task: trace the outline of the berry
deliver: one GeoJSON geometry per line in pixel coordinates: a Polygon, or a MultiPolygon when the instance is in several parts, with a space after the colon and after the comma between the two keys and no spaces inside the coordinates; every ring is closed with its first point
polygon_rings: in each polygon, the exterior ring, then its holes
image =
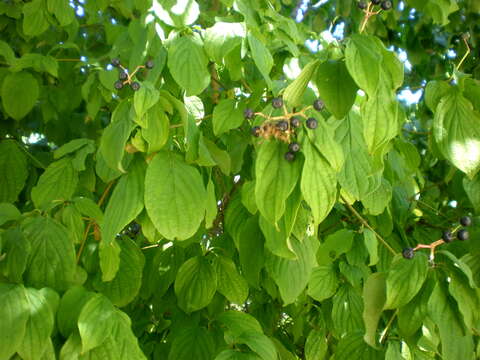
{"type": "Polygon", "coordinates": [[[359,1],[357,5],[359,9],[364,10],[366,9],[368,5],[367,4],[365,1],[359,1]]]}
{"type": "Polygon", "coordinates": [[[126,72],[122,71],[119,74],[119,79],[122,80],[126,80],[128,78],[128,74],[126,72]]]}
{"type": "Polygon", "coordinates": [[[121,80],[116,80],[118,81],[115,81],[114,85],[115,89],[119,90],[123,88],[124,84],[123,83],[121,80]]]}
{"type": "Polygon", "coordinates": [[[442,239],[447,243],[451,242],[453,240],[453,236],[451,231],[450,230],[447,230],[443,231],[442,235],[442,239]]]}
{"type": "Polygon", "coordinates": [[[402,256],[406,259],[412,259],[414,256],[414,249],[409,247],[408,248],[404,248],[402,252],[402,256]]]}
{"type": "Polygon", "coordinates": [[[111,60],[111,64],[115,67],[118,67],[120,64],[120,60],[118,58],[114,58],[111,60]]]}
{"type": "Polygon", "coordinates": [[[134,82],[130,85],[133,91],[138,91],[140,88],[140,83],[136,82],[134,82]]]}
{"type": "Polygon", "coordinates": [[[382,0],[371,0],[371,3],[374,5],[379,5],[381,1],[382,0]]]}
{"type": "Polygon", "coordinates": [[[467,227],[471,225],[472,223],[472,221],[470,217],[468,216],[462,216],[464,217],[460,218],[460,221],[459,221],[461,225],[467,227]]]}
{"type": "Polygon", "coordinates": [[[462,229],[457,232],[457,238],[462,241],[470,239],[469,238],[469,233],[466,229],[462,229]]]}
{"type": "Polygon", "coordinates": [[[312,117],[307,119],[306,124],[307,128],[312,129],[316,129],[318,125],[318,123],[316,119],[312,117]]]}
{"type": "Polygon", "coordinates": [[[299,118],[297,117],[293,117],[290,119],[290,123],[291,127],[296,128],[298,128],[299,127],[301,123],[299,118]]]}
{"type": "Polygon", "coordinates": [[[259,137],[260,133],[260,128],[259,126],[255,126],[251,128],[251,134],[256,137],[259,137]]]}
{"type": "Polygon", "coordinates": [[[391,9],[392,7],[392,2],[389,0],[385,0],[383,1],[382,1],[380,5],[383,10],[387,11],[391,9]]]}
{"type": "Polygon", "coordinates": [[[289,151],[287,152],[286,152],[284,156],[285,160],[288,160],[286,161],[291,162],[295,160],[295,156],[296,157],[294,152],[289,151]]]}
{"type": "Polygon", "coordinates": [[[278,97],[277,98],[273,98],[272,101],[272,106],[277,109],[281,108],[283,106],[283,102],[282,98],[278,97]]]}
{"type": "Polygon", "coordinates": [[[298,143],[294,142],[293,142],[291,143],[290,143],[288,148],[289,148],[290,151],[294,153],[299,151],[300,149],[300,145],[298,143]]]}
{"type": "Polygon", "coordinates": [[[154,66],[154,62],[152,60],[148,60],[145,64],[145,67],[148,69],[152,69],[154,66]]]}
{"type": "Polygon", "coordinates": [[[325,106],[324,102],[320,99],[316,99],[313,103],[313,106],[315,110],[319,111],[323,110],[325,106]]]}
{"type": "Polygon", "coordinates": [[[276,124],[276,126],[280,131],[284,131],[288,130],[288,122],[284,120],[280,121],[276,124]]]}
{"type": "Polygon", "coordinates": [[[248,108],[247,107],[244,111],[244,118],[247,119],[253,119],[254,115],[254,111],[252,109],[248,108]]]}

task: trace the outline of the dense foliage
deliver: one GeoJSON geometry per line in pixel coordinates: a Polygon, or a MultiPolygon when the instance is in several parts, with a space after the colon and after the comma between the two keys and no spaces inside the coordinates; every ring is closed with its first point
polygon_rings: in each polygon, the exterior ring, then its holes
{"type": "Polygon", "coordinates": [[[480,193],[480,2],[476,0],[328,0],[317,2],[283,0],[1,0],[0,13],[0,359],[167,359],[171,360],[414,359],[472,360],[480,357],[480,193]]]}

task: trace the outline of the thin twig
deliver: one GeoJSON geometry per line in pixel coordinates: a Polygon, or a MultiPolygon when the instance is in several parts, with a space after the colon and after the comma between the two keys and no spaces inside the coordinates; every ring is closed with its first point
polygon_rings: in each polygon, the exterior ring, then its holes
{"type": "MultiPolygon", "coordinates": [[[[82,253],[84,249],[89,232],[94,222],[93,220],[90,220],[85,231],[83,235],[82,241],[76,258],[76,263],[78,264],[82,253]]],[[[103,203],[105,201],[106,197],[108,194],[115,181],[111,181],[107,186],[98,202],[98,206],[100,207],[103,203]]]]}
{"type": "Polygon", "coordinates": [[[342,196],[341,197],[341,198],[351,212],[359,219],[361,223],[373,232],[381,243],[394,255],[398,254],[397,253],[386,241],[382,236],[378,234],[362,216],[355,210],[353,206],[349,204],[347,200],[342,196]]]}
{"type": "Polygon", "coordinates": [[[380,344],[383,343],[390,328],[392,324],[394,319],[398,313],[398,309],[397,309],[389,320],[386,326],[381,335],[380,340],[379,339],[380,344]]]}

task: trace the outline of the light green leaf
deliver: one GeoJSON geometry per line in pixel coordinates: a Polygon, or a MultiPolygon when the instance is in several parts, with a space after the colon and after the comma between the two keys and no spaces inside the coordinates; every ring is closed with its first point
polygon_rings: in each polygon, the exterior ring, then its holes
{"type": "Polygon", "coordinates": [[[26,157],[15,142],[14,140],[4,140],[0,142],[0,177],[3,181],[0,181],[0,203],[5,202],[12,203],[17,201],[18,196],[24,187],[28,174],[26,157]]]}
{"type": "Polygon", "coordinates": [[[451,274],[451,280],[448,287],[450,293],[456,301],[461,314],[462,314],[465,325],[469,329],[476,329],[474,331],[480,328],[480,315],[477,310],[480,308],[480,294],[478,289],[471,288],[466,277],[458,271],[451,274]]]}
{"type": "Polygon", "coordinates": [[[414,335],[417,330],[420,329],[428,312],[428,302],[435,283],[427,279],[422,288],[408,304],[398,309],[398,323],[399,329],[402,335],[408,337],[414,335]]]}
{"type": "Polygon", "coordinates": [[[50,164],[43,174],[41,175],[37,184],[32,190],[31,195],[35,206],[40,209],[52,206],[70,199],[74,193],[76,189],[78,181],[78,175],[73,166],[70,158],[66,157],[50,164]]]}
{"type": "MultiPolygon", "coordinates": [[[[1,90],[2,105],[5,111],[8,115],[16,120],[20,120],[28,114],[32,110],[36,103],[39,96],[39,88],[37,80],[29,73],[24,71],[13,73],[8,75],[4,78],[1,90]]],[[[31,3],[25,5],[25,7],[31,4],[31,3]]]]}
{"type": "Polygon", "coordinates": [[[301,104],[303,97],[308,85],[314,74],[318,66],[319,62],[315,60],[307,64],[302,70],[298,77],[290,84],[286,87],[283,96],[284,101],[291,107],[297,106],[301,104]]]}
{"type": "Polygon", "coordinates": [[[242,273],[250,284],[258,288],[260,273],[264,265],[264,239],[258,224],[258,220],[255,218],[249,218],[240,229],[239,234],[238,245],[237,245],[239,253],[242,273]]]}
{"type": "Polygon", "coordinates": [[[76,209],[83,215],[93,219],[100,225],[103,221],[103,213],[99,206],[95,202],[89,198],[85,197],[75,197],[73,200],[76,209]]]}
{"type": "Polygon", "coordinates": [[[257,38],[254,35],[250,34],[247,37],[252,57],[257,67],[262,75],[265,79],[269,88],[273,88],[273,84],[269,74],[273,66],[273,58],[270,52],[266,46],[257,38]]]}
{"type": "Polygon", "coordinates": [[[363,232],[363,236],[365,245],[369,254],[370,258],[369,266],[373,266],[373,265],[377,264],[378,260],[379,260],[378,253],[378,242],[375,234],[370,229],[366,228],[363,232]]]}
{"type": "MultiPolygon", "coordinates": [[[[55,318],[54,314],[56,309],[51,306],[42,291],[31,288],[27,288],[25,292],[28,304],[29,312],[29,317],[26,324],[25,334],[21,345],[18,350],[18,354],[25,360],[35,360],[41,358],[47,349],[54,326],[55,318]]],[[[52,291],[55,295],[58,302],[58,294],[52,291]]]]}
{"type": "Polygon", "coordinates": [[[323,360],[327,354],[328,346],[325,330],[321,329],[312,329],[308,335],[305,344],[305,360],[323,360]]]}
{"type": "Polygon", "coordinates": [[[225,296],[230,302],[241,305],[245,302],[248,296],[249,289],[246,281],[238,272],[234,262],[231,259],[224,256],[218,256],[214,263],[217,276],[217,288],[218,292],[225,296]]]}
{"type": "Polygon", "coordinates": [[[21,285],[16,285],[5,283],[0,283],[0,302],[3,306],[0,306],[0,359],[8,359],[15,354],[21,346],[26,330],[26,324],[29,317],[29,305],[27,299],[26,289],[21,285]]]}
{"type": "Polygon", "coordinates": [[[205,31],[204,44],[205,42],[205,50],[210,58],[211,59],[218,64],[222,64],[224,57],[237,46],[239,46],[242,40],[245,36],[244,24],[238,23],[223,22],[219,21],[205,31]]]}
{"type": "Polygon", "coordinates": [[[428,309],[429,315],[438,327],[442,346],[441,354],[443,359],[448,360],[466,359],[473,360],[473,343],[472,336],[465,332],[465,328],[459,316],[458,309],[452,303],[448,301],[447,292],[444,288],[441,283],[437,283],[430,297],[428,304],[428,309]]]}
{"type": "Polygon", "coordinates": [[[17,208],[13,205],[9,203],[0,203],[0,226],[6,223],[7,222],[17,220],[21,215],[21,214],[17,208]]]}
{"type": "Polygon", "coordinates": [[[451,92],[454,88],[444,81],[438,81],[434,80],[428,82],[425,88],[425,102],[426,104],[432,112],[435,112],[440,100],[451,92]]]}
{"type": "Polygon", "coordinates": [[[116,236],[120,233],[122,229],[138,216],[143,209],[145,166],[144,162],[139,159],[132,163],[127,174],[123,175],[117,184],[110,198],[106,208],[104,220],[101,226],[102,240],[100,251],[100,264],[102,271],[102,281],[109,281],[113,279],[118,269],[117,261],[114,261],[114,266],[107,266],[106,259],[111,258],[107,254],[113,254],[106,248],[113,246],[112,244],[116,236]]]}
{"type": "Polygon", "coordinates": [[[168,239],[184,240],[194,235],[205,215],[206,199],[206,191],[200,174],[197,169],[185,163],[178,155],[167,152],[160,152],[153,159],[148,167],[145,180],[145,205],[148,213],[159,233],[168,239]]]}
{"type": "Polygon", "coordinates": [[[81,339],[83,353],[87,352],[92,349],[103,344],[112,333],[116,326],[116,312],[115,308],[109,300],[104,296],[100,294],[96,294],[90,298],[83,307],[78,318],[78,328],[81,339]]]}
{"type": "Polygon", "coordinates": [[[223,99],[216,105],[213,111],[213,116],[212,121],[214,134],[218,136],[219,135],[230,130],[238,127],[242,124],[244,120],[243,113],[243,107],[239,107],[240,103],[238,103],[233,99],[223,99]]]}
{"type": "Polygon", "coordinates": [[[178,334],[174,339],[172,343],[168,358],[170,360],[189,360],[193,359],[204,360],[211,360],[215,352],[215,343],[211,334],[203,327],[191,327],[193,328],[185,329],[178,334]]]}
{"type": "Polygon", "coordinates": [[[142,137],[147,141],[148,145],[148,153],[151,153],[159,151],[165,145],[168,140],[170,123],[164,109],[158,103],[150,109],[144,114],[144,126],[141,130],[142,137]]]}
{"type": "Polygon", "coordinates": [[[147,123],[144,127],[145,121],[143,118],[147,111],[151,108],[158,102],[159,98],[159,92],[151,82],[145,81],[139,90],[135,92],[133,102],[136,116],[135,121],[143,127],[149,128],[147,123]]]}
{"type": "Polygon", "coordinates": [[[196,34],[193,36],[179,36],[173,39],[169,46],[168,66],[171,73],[176,82],[186,91],[187,96],[198,95],[207,87],[210,81],[210,74],[208,70],[208,59],[204,51],[202,39],[196,34]]]}
{"type": "Polygon", "coordinates": [[[206,189],[207,195],[205,221],[205,228],[210,229],[213,225],[213,223],[217,216],[218,210],[217,201],[215,191],[215,186],[212,180],[210,178],[206,189]]]}
{"type": "Polygon", "coordinates": [[[360,332],[355,332],[343,337],[339,342],[336,349],[335,354],[335,359],[338,360],[342,359],[357,360],[384,360],[385,358],[383,353],[373,348],[365,343],[362,336],[360,332]]]}
{"type": "Polygon", "coordinates": [[[16,58],[15,54],[10,46],[7,42],[0,40],[0,56],[2,56],[5,60],[5,61],[8,65],[12,65],[15,62],[16,58]]]}
{"type": "Polygon", "coordinates": [[[463,187],[470,201],[475,209],[476,213],[480,213],[480,177],[478,176],[471,180],[466,177],[463,180],[463,187]]]}
{"type": "Polygon", "coordinates": [[[297,259],[293,260],[269,254],[265,262],[265,266],[268,272],[279,288],[280,294],[285,305],[287,305],[295,301],[298,296],[304,291],[310,278],[312,271],[316,264],[315,254],[318,247],[318,241],[312,237],[307,237],[301,241],[293,237],[290,239],[293,252],[297,255],[297,259]]]}
{"type": "Polygon", "coordinates": [[[437,145],[441,152],[452,164],[465,173],[472,179],[480,168],[480,114],[474,110],[471,103],[457,91],[442,98],[435,112],[433,124],[433,132],[437,145]]]}
{"type": "Polygon", "coordinates": [[[383,56],[377,43],[372,36],[359,34],[353,34],[347,43],[347,46],[345,51],[346,65],[351,76],[359,87],[365,91],[368,95],[373,97],[376,92],[380,77],[380,70],[383,56]]]}
{"type": "Polygon", "coordinates": [[[94,144],[94,141],[90,139],[82,138],[76,138],[78,139],[74,139],[63,145],[54,151],[54,159],[58,159],[68,154],[74,153],[83,147],[88,145],[90,144],[94,144]]]}
{"type": "Polygon", "coordinates": [[[320,246],[317,253],[317,260],[320,265],[327,265],[332,263],[336,259],[344,253],[348,252],[351,249],[354,236],[353,231],[346,229],[341,229],[330,235],[326,238],[320,246]]]}
{"type": "Polygon", "coordinates": [[[337,181],[335,172],[323,158],[318,151],[308,140],[303,143],[303,151],[305,158],[305,162],[303,168],[301,182],[301,190],[304,198],[310,207],[316,224],[320,224],[328,215],[336,202],[337,194],[337,181]]]}
{"type": "Polygon", "coordinates": [[[317,130],[308,132],[308,137],[311,143],[316,149],[327,161],[330,165],[337,173],[342,170],[345,158],[342,147],[335,139],[335,128],[331,125],[326,123],[322,117],[315,114],[318,124],[317,130]]]}
{"type": "Polygon", "coordinates": [[[26,3],[23,7],[23,12],[24,16],[23,23],[23,32],[28,36],[37,36],[41,34],[46,31],[49,25],[45,12],[45,6],[43,0],[33,0],[32,2],[26,3]]]}
{"type": "Polygon", "coordinates": [[[249,348],[259,355],[261,359],[266,360],[275,360],[278,358],[276,349],[272,341],[265,335],[261,333],[255,332],[245,332],[237,337],[237,342],[242,344],[246,344],[249,348]]]}
{"type": "Polygon", "coordinates": [[[106,164],[113,170],[118,170],[125,173],[122,163],[125,152],[125,146],[135,125],[131,118],[130,112],[131,108],[130,104],[128,100],[124,100],[117,106],[112,115],[110,124],[105,128],[102,135],[99,149],[102,154],[106,164]]]}
{"type": "Polygon", "coordinates": [[[382,179],[381,185],[374,191],[367,195],[362,198],[362,203],[367,210],[370,215],[378,216],[383,213],[385,209],[391,201],[392,197],[392,188],[389,182],[383,178],[382,179]]]}
{"type": "Polygon", "coordinates": [[[256,318],[251,315],[244,312],[238,311],[229,310],[222,313],[218,316],[218,321],[222,323],[227,329],[226,334],[228,331],[229,338],[232,338],[232,343],[236,343],[236,338],[244,333],[263,333],[262,327],[256,318]]]}
{"type": "Polygon", "coordinates": [[[332,319],[338,337],[340,338],[349,332],[363,330],[364,326],[362,317],[363,307],[363,302],[362,298],[353,287],[348,284],[343,284],[339,289],[333,298],[332,319]]]}
{"type": "Polygon", "coordinates": [[[75,16],[74,9],[67,1],[63,0],[47,0],[47,7],[48,11],[54,15],[57,19],[61,26],[65,26],[70,24],[71,22],[75,20],[75,16]]]}
{"type": "Polygon", "coordinates": [[[82,287],[76,286],[69,289],[64,293],[60,301],[56,317],[58,329],[64,338],[68,338],[77,328],[77,324],[80,313],[85,304],[96,294],[88,291],[82,287]]]}
{"type": "Polygon", "coordinates": [[[459,10],[458,3],[454,0],[429,0],[426,5],[424,10],[426,14],[429,14],[432,18],[434,23],[443,26],[447,25],[450,22],[448,18],[451,14],[459,10]]]}
{"type": "Polygon", "coordinates": [[[324,102],[327,109],[338,119],[343,119],[349,112],[355,100],[358,88],[355,82],[349,74],[344,62],[339,60],[329,60],[319,65],[316,73],[315,82],[319,92],[320,97],[324,102]]]}
{"type": "Polygon", "coordinates": [[[99,273],[93,284],[96,290],[102,293],[109,298],[112,303],[118,307],[122,307],[130,303],[137,295],[141,287],[143,269],[145,262],[145,258],[137,244],[130,239],[125,237],[116,242],[121,246],[119,267],[114,278],[110,281],[106,282],[102,282],[99,273]]]}
{"type": "Polygon", "coordinates": [[[285,148],[280,142],[274,141],[265,141],[260,147],[257,157],[255,167],[256,178],[255,191],[256,203],[261,214],[269,221],[275,225],[285,211],[285,204],[286,200],[294,188],[299,176],[300,168],[300,161],[295,161],[291,163],[285,161],[284,154],[285,148]]]}
{"type": "Polygon", "coordinates": [[[232,350],[225,350],[221,352],[215,357],[215,360],[262,360],[259,356],[252,352],[248,352],[232,350]]]}
{"type": "Polygon", "coordinates": [[[168,25],[179,28],[183,28],[187,25],[193,24],[199,16],[200,12],[199,6],[195,0],[171,0],[163,4],[165,2],[156,2],[154,9],[155,14],[164,22],[168,25]]]}
{"type": "Polygon", "coordinates": [[[1,234],[1,236],[3,243],[3,252],[6,253],[6,258],[0,268],[2,268],[3,275],[12,282],[18,283],[22,283],[23,281],[22,277],[27,265],[28,260],[31,252],[31,244],[25,237],[18,227],[14,227],[7,230],[1,234]]]}
{"type": "Polygon", "coordinates": [[[384,309],[394,309],[406,305],[418,292],[421,288],[426,278],[428,270],[428,266],[427,257],[421,253],[417,253],[411,261],[403,258],[397,258],[392,265],[392,266],[387,275],[387,297],[384,309]]]}
{"type": "Polygon", "coordinates": [[[174,288],[180,308],[188,313],[198,310],[208,305],[211,301],[217,289],[217,276],[213,267],[204,257],[196,256],[186,261],[180,268],[175,281],[174,288]]]}
{"type": "Polygon", "coordinates": [[[374,273],[369,276],[366,281],[363,290],[363,295],[364,305],[363,318],[365,326],[365,333],[364,338],[365,342],[375,348],[376,344],[377,327],[381,316],[386,299],[386,273],[377,272],[379,273],[374,273]]]}
{"type": "Polygon", "coordinates": [[[311,275],[310,279],[308,283],[308,295],[314,299],[321,302],[322,301],[333,296],[335,293],[339,284],[338,276],[332,265],[323,265],[314,268],[311,275]]]}
{"type": "Polygon", "coordinates": [[[64,226],[68,229],[71,235],[72,239],[75,244],[80,244],[82,240],[85,228],[83,220],[81,214],[74,205],[70,203],[64,207],[61,211],[61,221],[64,226]]]}
{"type": "Polygon", "coordinates": [[[70,235],[65,227],[53,219],[41,217],[28,218],[23,224],[23,230],[26,237],[29,241],[31,245],[31,254],[28,261],[27,269],[25,273],[25,283],[37,288],[49,287],[59,291],[66,290],[74,281],[76,264],[75,257],[75,250],[70,235]]]}

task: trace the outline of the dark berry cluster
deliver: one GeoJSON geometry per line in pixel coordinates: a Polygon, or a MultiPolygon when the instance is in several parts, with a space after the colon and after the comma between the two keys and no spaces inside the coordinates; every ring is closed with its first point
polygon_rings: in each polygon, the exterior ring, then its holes
{"type": "Polygon", "coordinates": [[[381,9],[387,11],[391,9],[393,5],[391,0],[371,0],[370,3],[370,7],[367,1],[362,0],[360,1],[359,1],[357,5],[359,9],[363,10],[367,10],[368,9],[372,10],[373,6],[377,6],[380,5],[381,9]]]}
{"type": "Polygon", "coordinates": [[[463,228],[458,229],[460,226],[467,227],[471,225],[472,221],[471,217],[467,216],[462,216],[459,221],[460,225],[456,229],[452,230],[447,229],[443,231],[441,239],[429,245],[425,245],[421,244],[414,248],[409,247],[402,250],[402,256],[406,259],[412,259],[416,250],[423,248],[429,248],[433,256],[434,249],[438,246],[442,244],[451,242],[456,238],[461,241],[469,240],[469,233],[467,229],[463,228]]]}
{"type": "Polygon", "coordinates": [[[115,89],[120,90],[126,85],[130,85],[131,89],[134,91],[138,91],[141,86],[139,82],[133,80],[137,72],[141,69],[151,69],[154,67],[154,63],[152,60],[148,60],[144,65],[139,66],[129,75],[128,69],[123,66],[118,58],[114,58],[111,60],[111,64],[119,69],[119,73],[118,80],[114,84],[115,89]]]}
{"type": "MultiPolygon", "coordinates": [[[[301,126],[302,122],[301,117],[305,118],[305,124],[308,129],[316,129],[318,125],[318,121],[313,117],[308,117],[303,113],[312,106],[310,106],[298,112],[288,113],[285,107],[285,114],[281,116],[270,117],[262,113],[255,113],[252,109],[248,108],[244,110],[244,117],[249,120],[251,120],[257,115],[266,119],[261,125],[252,127],[251,134],[256,137],[262,137],[266,139],[274,138],[288,144],[288,150],[283,157],[290,162],[295,160],[297,154],[300,150],[300,144],[294,140],[296,137],[296,130],[301,126]]],[[[276,109],[280,109],[285,106],[282,97],[276,97],[272,99],[272,107],[276,109]]],[[[324,109],[325,105],[323,101],[317,98],[312,105],[315,110],[320,111],[324,109]]]]}

